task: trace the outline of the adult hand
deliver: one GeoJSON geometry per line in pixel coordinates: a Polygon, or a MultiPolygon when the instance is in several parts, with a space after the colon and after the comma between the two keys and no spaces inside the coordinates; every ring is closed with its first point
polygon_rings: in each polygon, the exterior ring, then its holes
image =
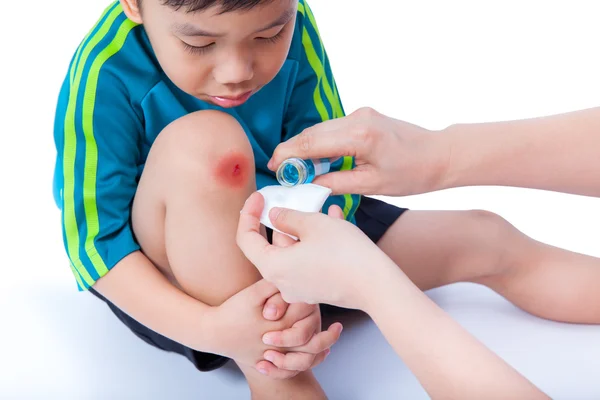
{"type": "Polygon", "coordinates": [[[349,171],[332,172],[318,177],[313,183],[333,189],[334,194],[352,193],[370,195],[384,195],[397,196],[415,194],[435,190],[443,179],[448,165],[450,150],[444,140],[439,140],[440,135],[427,129],[385,116],[370,108],[363,108],[345,117],[326,121],[305,129],[302,133],[279,145],[276,149],[269,163],[269,168],[275,171],[286,158],[299,157],[304,159],[317,158],[327,158],[334,159],[345,156],[355,157],[356,167],[349,171]]]}
{"type": "Polygon", "coordinates": [[[363,301],[361,297],[361,290],[381,269],[393,264],[386,255],[355,226],[341,219],[341,210],[335,206],[330,209],[330,216],[317,213],[303,213],[285,209],[272,209],[270,218],[275,227],[280,230],[298,237],[299,241],[283,246],[271,245],[260,233],[260,217],[264,204],[264,199],[260,193],[254,193],[247,201],[241,213],[237,236],[237,243],[247,257],[259,270],[265,279],[275,284],[281,292],[284,300],[290,303],[325,303],[348,308],[361,308],[363,301]]]}
{"type": "Polygon", "coordinates": [[[317,178],[314,183],[330,188],[336,194],[352,193],[370,195],[409,195],[435,190],[444,178],[449,160],[449,146],[434,132],[406,122],[390,118],[369,108],[363,108],[345,117],[326,121],[306,129],[300,134],[281,144],[276,148],[268,166],[273,171],[286,159],[294,156],[305,159],[324,158],[334,159],[345,156],[355,157],[356,166],[353,170],[328,173],[317,178]]]}

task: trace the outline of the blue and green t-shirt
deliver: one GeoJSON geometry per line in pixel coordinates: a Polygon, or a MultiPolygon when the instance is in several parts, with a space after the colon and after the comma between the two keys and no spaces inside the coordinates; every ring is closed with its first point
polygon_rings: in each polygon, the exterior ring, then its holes
{"type": "MultiPolygon", "coordinates": [[[[254,150],[257,188],[277,184],[274,173],[265,167],[277,145],[316,123],[343,116],[344,112],[313,14],[304,0],[300,0],[294,35],[287,59],[275,78],[241,106],[230,109],[222,109],[182,92],[165,75],[155,57],[144,29],[127,18],[118,1],[108,7],[76,51],[59,95],[54,130],[57,158],[54,180],[54,197],[62,213],[63,240],[80,291],[88,289],[122,259],[139,248],[132,231],[130,216],[133,199],[151,146],[161,131],[171,122],[189,113],[206,109],[219,109],[235,117],[244,129],[254,150]]],[[[335,203],[342,208],[347,219],[353,221],[360,199],[357,195],[331,196],[324,209],[335,203]]],[[[336,162],[334,169],[353,169],[353,159],[347,157],[336,162]]]]}

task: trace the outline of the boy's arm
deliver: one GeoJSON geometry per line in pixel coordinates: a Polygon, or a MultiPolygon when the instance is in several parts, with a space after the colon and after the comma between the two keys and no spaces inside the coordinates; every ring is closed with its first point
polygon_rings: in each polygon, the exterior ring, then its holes
{"type": "Polygon", "coordinates": [[[437,136],[437,140],[446,142],[451,150],[451,154],[446,181],[442,183],[443,187],[452,187],[474,185],[500,185],[533,188],[600,197],[600,162],[598,162],[598,149],[600,149],[600,108],[590,109],[539,118],[503,122],[453,125],[437,136]]]}
{"type": "Polygon", "coordinates": [[[211,318],[213,310],[208,306],[189,296],[174,286],[166,279],[143,253],[136,251],[127,256],[115,265],[110,272],[98,280],[94,286],[97,291],[126,313],[147,327],[173,340],[199,351],[215,353],[219,347],[214,333],[215,327],[211,318]]]}
{"type": "Polygon", "coordinates": [[[130,212],[137,185],[138,166],[142,160],[138,144],[142,139],[142,123],[130,103],[127,89],[122,80],[110,72],[90,70],[67,76],[59,97],[55,125],[55,136],[58,155],[57,178],[61,190],[58,200],[62,213],[62,226],[65,249],[69,258],[71,268],[80,290],[86,290],[92,286],[139,322],[164,335],[193,348],[209,350],[211,346],[210,330],[201,325],[210,322],[205,318],[209,307],[180,291],[170,284],[141,252],[132,232],[130,212]]]}
{"type": "MultiPolygon", "coordinates": [[[[131,208],[137,188],[138,168],[144,162],[139,144],[144,139],[142,121],[132,104],[129,89],[121,78],[113,74],[114,68],[70,74],[66,79],[59,97],[55,123],[55,136],[58,155],[56,175],[57,199],[62,212],[62,225],[65,248],[79,289],[83,291],[93,286],[99,292],[138,322],[163,335],[194,349],[228,356],[236,359],[249,355],[262,354],[266,348],[259,339],[266,330],[282,330],[307,317],[313,311],[309,309],[285,313],[281,308],[276,322],[266,320],[262,315],[265,304],[274,304],[270,299],[273,294],[257,290],[253,286],[235,295],[222,306],[210,307],[172,286],[141,252],[131,227],[131,208]],[[237,332],[243,328],[257,340],[244,340],[243,335],[227,336],[228,331],[237,332]]],[[[258,359],[253,359],[244,362],[254,364],[258,359]]]]}
{"type": "MultiPolygon", "coordinates": [[[[345,114],[323,41],[320,36],[316,20],[306,0],[300,0],[298,6],[298,15],[294,36],[290,50],[290,58],[298,61],[298,69],[295,81],[289,99],[284,120],[282,142],[287,140],[297,135],[307,128],[327,120],[343,117],[345,114]]],[[[351,220],[360,200],[360,196],[346,194],[342,196],[331,196],[322,209],[327,210],[331,204],[337,204],[342,208],[345,218],[351,220]]],[[[332,164],[332,170],[351,170],[354,166],[354,161],[352,157],[344,157],[332,164]]]]}

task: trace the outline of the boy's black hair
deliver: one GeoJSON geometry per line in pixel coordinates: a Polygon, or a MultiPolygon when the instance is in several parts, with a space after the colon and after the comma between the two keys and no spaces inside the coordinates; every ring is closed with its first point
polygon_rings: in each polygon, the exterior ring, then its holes
{"type": "Polygon", "coordinates": [[[247,11],[258,5],[264,4],[274,1],[272,0],[161,0],[162,4],[170,7],[176,10],[185,9],[185,11],[190,13],[203,11],[214,6],[219,6],[221,10],[220,14],[236,11],[247,11]]]}

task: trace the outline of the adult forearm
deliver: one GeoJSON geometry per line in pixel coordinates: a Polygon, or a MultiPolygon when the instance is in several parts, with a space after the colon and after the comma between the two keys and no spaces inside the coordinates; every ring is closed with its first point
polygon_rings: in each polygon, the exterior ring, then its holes
{"type": "Polygon", "coordinates": [[[376,288],[366,309],[391,345],[415,375],[432,398],[458,399],[524,398],[531,399],[547,398],[543,393],[466,331],[409,281],[407,277],[397,268],[395,272],[390,268],[380,278],[379,284],[371,287],[376,288]]]}
{"type": "Polygon", "coordinates": [[[118,307],[137,321],[151,329],[173,340],[200,351],[210,352],[215,346],[216,339],[210,323],[214,309],[186,294],[171,284],[141,252],[135,252],[126,257],[94,285],[95,289],[118,307]]]}
{"type": "Polygon", "coordinates": [[[579,111],[532,119],[490,123],[452,125],[438,136],[439,140],[447,141],[450,151],[446,179],[441,183],[444,188],[475,185],[494,185],[524,187],[595,196],[600,196],[600,159],[598,151],[600,147],[600,108],[579,111]]]}

